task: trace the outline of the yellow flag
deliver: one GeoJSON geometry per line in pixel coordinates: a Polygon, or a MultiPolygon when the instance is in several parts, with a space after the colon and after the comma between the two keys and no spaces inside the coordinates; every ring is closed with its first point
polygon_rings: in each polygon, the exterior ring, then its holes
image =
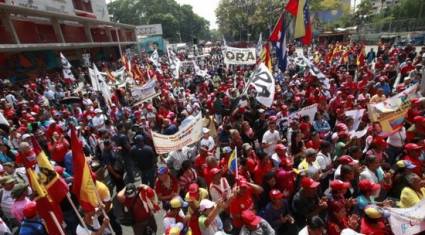
{"type": "Polygon", "coordinates": [[[295,27],[294,38],[300,38],[305,36],[305,25],[304,12],[305,0],[299,0],[297,14],[295,23],[295,27]]]}
{"type": "Polygon", "coordinates": [[[34,172],[31,168],[27,168],[27,172],[30,184],[31,187],[34,192],[36,192],[38,197],[44,197],[48,194],[47,193],[44,187],[40,185],[39,181],[38,183],[38,178],[34,172]]]}

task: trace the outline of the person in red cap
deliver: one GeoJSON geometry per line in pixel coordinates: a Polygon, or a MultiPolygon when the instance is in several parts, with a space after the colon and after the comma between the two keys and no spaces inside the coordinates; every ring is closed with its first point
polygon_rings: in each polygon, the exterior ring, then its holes
{"type": "MultiPolygon", "coordinates": [[[[21,224],[19,231],[19,234],[25,235],[34,234],[48,234],[42,222],[38,216],[36,202],[32,201],[27,204],[26,205],[23,210],[24,219],[21,224]]],[[[1,233],[4,234],[11,234],[9,230],[9,233],[1,233]]],[[[4,232],[6,231],[1,231],[4,232]]]]}
{"type": "Polygon", "coordinates": [[[275,235],[275,231],[272,227],[267,221],[260,217],[255,214],[254,211],[247,209],[242,212],[241,216],[243,224],[243,226],[239,234],[240,235],[262,234],[265,235],[275,235]]]}
{"type": "Polygon", "coordinates": [[[189,205],[188,213],[187,215],[189,218],[189,226],[192,230],[192,234],[195,235],[201,235],[201,231],[200,231],[198,219],[200,215],[199,212],[200,203],[202,199],[208,199],[209,195],[208,191],[204,188],[200,188],[198,184],[197,183],[193,183],[189,185],[187,192],[185,196],[185,200],[189,205]]]}
{"type": "Polygon", "coordinates": [[[406,141],[407,143],[412,142],[416,142],[425,139],[425,117],[423,116],[417,116],[413,118],[413,125],[409,127],[409,128],[406,132],[406,141]]]}
{"type": "Polygon", "coordinates": [[[222,200],[226,201],[230,197],[231,188],[226,178],[222,176],[222,172],[223,171],[218,168],[212,168],[209,173],[212,177],[212,181],[209,187],[209,191],[211,198],[213,202],[219,202],[217,201],[222,200]]]}
{"type": "Polygon", "coordinates": [[[415,164],[415,168],[412,169],[412,173],[413,172],[419,176],[422,176],[424,172],[423,171],[423,166],[422,168],[423,162],[419,158],[421,155],[423,148],[423,147],[413,143],[409,143],[404,146],[404,147],[406,154],[402,159],[405,160],[410,161],[414,166],[415,164]]]}
{"type": "Polygon", "coordinates": [[[272,227],[276,230],[277,234],[295,234],[297,230],[294,219],[291,214],[288,200],[287,200],[282,192],[276,189],[269,191],[270,201],[262,211],[260,214],[267,222],[269,222],[272,227]]]}
{"type": "MultiPolygon", "coordinates": [[[[377,205],[375,204],[383,205],[383,203],[375,201],[375,199],[379,194],[381,189],[381,185],[373,182],[367,179],[363,179],[359,181],[358,186],[359,190],[359,194],[356,199],[356,211],[360,214],[362,213],[363,209],[367,207],[369,205],[377,205]]],[[[392,202],[388,200],[386,202],[385,200],[385,205],[390,205],[392,202]]]]}
{"type": "Polygon", "coordinates": [[[385,151],[386,150],[388,145],[384,138],[380,137],[376,136],[378,137],[374,137],[371,144],[369,148],[370,148],[366,153],[366,155],[372,155],[376,156],[377,160],[380,162],[382,162],[389,159],[388,156],[385,151]]]}
{"type": "Polygon", "coordinates": [[[327,198],[319,198],[318,194],[318,190],[320,185],[320,183],[308,177],[303,177],[301,180],[301,187],[299,191],[294,195],[292,203],[292,210],[294,214],[295,221],[299,229],[305,227],[305,222],[307,218],[317,215],[323,211],[327,208],[327,198]]]}
{"type": "Polygon", "coordinates": [[[231,200],[229,208],[233,226],[238,231],[242,226],[242,220],[241,216],[243,211],[249,209],[254,209],[254,196],[259,195],[263,192],[263,188],[261,186],[248,182],[244,179],[238,179],[235,188],[236,194],[231,200]]]}

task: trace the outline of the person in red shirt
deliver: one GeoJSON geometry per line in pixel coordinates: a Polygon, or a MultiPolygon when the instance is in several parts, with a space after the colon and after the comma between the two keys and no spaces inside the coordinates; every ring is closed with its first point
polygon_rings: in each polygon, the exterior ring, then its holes
{"type": "MultiPolygon", "coordinates": [[[[242,146],[243,151],[244,149],[244,156],[246,160],[246,164],[249,172],[250,174],[254,174],[254,171],[256,166],[258,162],[258,159],[254,150],[250,144],[249,143],[244,143],[242,146]]],[[[227,168],[227,163],[226,165],[226,170],[227,168]]]]}
{"type": "Polygon", "coordinates": [[[200,149],[198,157],[197,155],[194,162],[194,166],[197,171],[197,173],[201,176],[203,176],[203,168],[207,167],[206,166],[206,160],[209,155],[208,151],[208,147],[206,146],[201,146],[200,149]]]}
{"type": "Polygon", "coordinates": [[[312,124],[310,122],[310,118],[307,114],[306,116],[301,117],[300,128],[301,132],[303,133],[304,137],[305,140],[309,139],[311,135],[312,124]]]}
{"type": "Polygon", "coordinates": [[[170,174],[169,169],[166,167],[160,167],[158,170],[158,176],[155,183],[155,190],[157,194],[159,200],[164,201],[162,202],[167,202],[173,198],[174,197],[179,195],[180,189],[178,182],[176,178],[170,174]]]}
{"type": "Polygon", "coordinates": [[[312,148],[318,151],[320,150],[320,147],[321,141],[319,132],[313,132],[312,135],[311,141],[310,139],[306,144],[306,148],[312,148]]]}
{"type": "Polygon", "coordinates": [[[69,150],[70,145],[68,141],[65,139],[64,135],[57,132],[53,132],[51,140],[48,145],[48,147],[50,154],[51,159],[61,166],[64,166],[64,159],[65,155],[69,150]]]}
{"type": "Polygon", "coordinates": [[[385,219],[389,217],[389,214],[384,211],[380,208],[375,206],[369,206],[364,209],[364,214],[366,215],[362,218],[360,226],[360,233],[370,235],[387,235],[392,234],[392,233],[389,227],[385,222],[385,219]]]}
{"type": "Polygon", "coordinates": [[[249,209],[253,209],[254,205],[254,195],[258,195],[262,193],[264,189],[260,186],[240,179],[236,187],[236,194],[233,198],[230,203],[230,207],[229,208],[233,226],[237,229],[241,229],[242,225],[241,215],[243,211],[249,209]]]}
{"type": "Polygon", "coordinates": [[[419,159],[423,147],[413,143],[409,143],[404,146],[405,152],[406,150],[406,154],[403,158],[403,160],[407,160],[414,164],[416,166],[411,171],[419,176],[422,176],[423,172],[422,164],[424,163],[419,159]]]}
{"type": "Polygon", "coordinates": [[[344,196],[350,187],[350,183],[339,180],[334,180],[330,182],[331,194],[331,200],[329,200],[328,211],[329,215],[328,220],[328,235],[339,235],[343,229],[353,226],[354,228],[356,223],[356,217],[349,217],[348,212],[353,204],[353,200],[346,200],[344,196]]]}
{"type": "Polygon", "coordinates": [[[23,166],[26,168],[31,168],[35,165],[37,164],[36,158],[36,154],[35,153],[28,142],[21,142],[19,148],[19,153],[16,158],[16,164],[22,166],[23,166]]]}
{"type": "Polygon", "coordinates": [[[262,151],[257,151],[257,153],[256,154],[259,160],[254,170],[254,182],[257,184],[262,185],[264,176],[269,172],[271,172],[273,168],[273,164],[272,160],[268,157],[266,152],[262,151]]]}

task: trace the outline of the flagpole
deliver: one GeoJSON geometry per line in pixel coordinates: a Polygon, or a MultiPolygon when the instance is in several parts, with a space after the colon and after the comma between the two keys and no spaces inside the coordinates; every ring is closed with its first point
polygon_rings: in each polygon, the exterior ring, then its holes
{"type": "Polygon", "coordinates": [[[57,227],[58,227],[58,229],[61,235],[65,235],[65,234],[62,227],[59,222],[58,220],[52,211],[49,211],[49,214],[52,219],[57,227]]]}
{"type": "Polygon", "coordinates": [[[236,168],[235,173],[236,179],[240,178],[238,176],[238,162],[237,158],[238,160],[237,150],[237,146],[235,146],[235,162],[236,168]]]}
{"type": "Polygon", "coordinates": [[[71,205],[71,206],[73,209],[75,213],[80,221],[80,222],[83,226],[87,233],[89,233],[89,232],[88,228],[80,214],[77,209],[74,203],[71,198],[70,194],[68,193],[67,192],[66,197],[71,205]]]}
{"type": "MultiPolygon", "coordinates": [[[[97,189],[96,182],[95,183],[93,179],[93,182],[96,188],[96,191],[95,189],[97,200],[98,198],[99,205],[101,205],[102,215],[103,213],[104,218],[108,218],[109,220],[109,218],[105,210],[105,208],[103,202],[100,197],[99,193],[97,189]]],[[[108,227],[110,230],[111,234],[114,234],[114,231],[111,225],[111,222],[110,224],[109,222],[108,227]]]]}

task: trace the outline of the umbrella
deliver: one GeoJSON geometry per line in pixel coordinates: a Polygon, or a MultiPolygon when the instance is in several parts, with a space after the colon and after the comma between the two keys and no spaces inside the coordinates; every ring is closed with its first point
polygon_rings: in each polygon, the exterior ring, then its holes
{"type": "Polygon", "coordinates": [[[61,103],[64,104],[80,103],[81,102],[81,98],[76,96],[69,96],[71,97],[66,97],[61,100],[61,103]]]}

